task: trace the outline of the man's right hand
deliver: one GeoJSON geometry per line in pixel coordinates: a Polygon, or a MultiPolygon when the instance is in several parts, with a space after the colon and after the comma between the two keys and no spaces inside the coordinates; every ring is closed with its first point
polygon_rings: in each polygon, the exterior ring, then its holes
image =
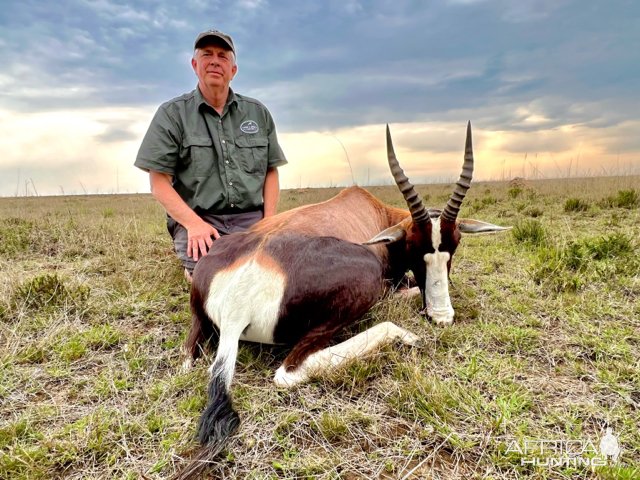
{"type": "Polygon", "coordinates": [[[220,238],[220,234],[215,228],[204,221],[201,221],[192,226],[187,227],[188,238],[187,243],[187,256],[192,257],[195,262],[200,258],[205,256],[213,243],[212,237],[216,239],[220,238]]]}
{"type": "Polygon", "coordinates": [[[172,185],[172,176],[165,173],[150,171],[150,181],[152,194],[163,206],[171,217],[186,228],[188,234],[187,247],[187,255],[196,261],[200,258],[206,255],[213,242],[212,237],[217,240],[220,236],[217,230],[199,217],[185,202],[178,194],[172,185]]]}

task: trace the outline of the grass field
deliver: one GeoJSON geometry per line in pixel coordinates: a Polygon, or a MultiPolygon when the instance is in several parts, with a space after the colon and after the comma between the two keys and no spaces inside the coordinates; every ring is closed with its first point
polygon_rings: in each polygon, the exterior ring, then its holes
{"type": "MultiPolygon", "coordinates": [[[[509,233],[464,238],[453,261],[451,297],[457,316],[452,326],[436,327],[418,315],[419,298],[385,297],[349,334],[388,319],[423,338],[421,348],[391,346],[328,377],[289,391],[275,388],[271,379],[287,349],[242,343],[232,392],[242,423],[225,456],[211,469],[211,478],[286,479],[405,479],[511,479],[640,479],[640,177],[537,180],[522,184],[478,183],[470,190],[460,215],[515,227],[509,233]],[[593,468],[582,465],[532,466],[533,458],[553,458],[555,452],[520,452],[526,443],[545,439],[597,445],[610,425],[623,450],[617,464],[593,468]]],[[[0,479],[161,479],[173,474],[196,445],[192,437],[206,399],[207,361],[197,363],[193,371],[182,373],[180,348],[189,326],[188,290],[165,228],[163,211],[149,195],[0,198],[0,479]]],[[[303,189],[283,191],[279,210],[328,198],[339,189],[303,189]]],[[[419,186],[427,205],[442,208],[453,186],[449,185],[419,186]]],[[[370,187],[371,191],[389,204],[404,205],[396,187],[370,187]]],[[[577,456],[587,461],[596,453],[589,449],[577,456]]]]}

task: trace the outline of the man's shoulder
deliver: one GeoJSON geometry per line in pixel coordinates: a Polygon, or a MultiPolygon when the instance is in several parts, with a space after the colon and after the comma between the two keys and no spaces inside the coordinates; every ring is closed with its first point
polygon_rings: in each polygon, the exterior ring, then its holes
{"type": "Polygon", "coordinates": [[[196,96],[196,91],[195,89],[190,92],[185,93],[161,104],[159,108],[161,109],[170,110],[176,107],[182,107],[187,104],[193,103],[194,105],[197,101],[196,96]]]}
{"type": "Polygon", "coordinates": [[[257,99],[240,94],[234,92],[236,99],[240,105],[241,104],[243,103],[251,106],[255,108],[266,110],[268,111],[267,107],[261,102],[257,99]]]}

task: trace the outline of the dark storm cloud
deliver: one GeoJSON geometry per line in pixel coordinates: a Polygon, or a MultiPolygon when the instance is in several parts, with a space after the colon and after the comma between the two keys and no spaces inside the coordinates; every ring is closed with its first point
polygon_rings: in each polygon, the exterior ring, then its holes
{"type": "Polygon", "coordinates": [[[490,129],[536,130],[573,122],[606,127],[636,116],[639,107],[637,87],[640,82],[640,37],[637,33],[638,3],[633,1],[610,2],[569,0],[533,0],[514,2],[505,0],[429,2],[386,0],[313,2],[250,0],[235,2],[155,2],[140,0],[131,2],[62,0],[51,4],[33,1],[10,2],[1,21],[0,78],[0,106],[15,111],[33,111],[114,106],[156,105],[193,88],[196,81],[189,64],[193,39],[198,32],[214,25],[235,35],[240,70],[233,87],[239,92],[258,97],[272,109],[281,130],[332,129],[366,123],[466,120],[466,114],[490,129]],[[523,105],[547,120],[536,124],[526,122],[522,112],[523,105]]]}

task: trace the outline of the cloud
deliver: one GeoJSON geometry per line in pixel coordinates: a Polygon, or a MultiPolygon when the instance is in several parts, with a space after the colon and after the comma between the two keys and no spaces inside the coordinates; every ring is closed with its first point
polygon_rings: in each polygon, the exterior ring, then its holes
{"type": "Polygon", "coordinates": [[[505,21],[517,23],[539,21],[548,18],[556,11],[560,9],[569,2],[558,0],[532,0],[516,2],[512,2],[504,0],[500,3],[503,9],[502,17],[505,21]]]}
{"type": "Polygon", "coordinates": [[[139,140],[139,134],[121,126],[112,124],[107,126],[106,130],[102,133],[96,136],[96,139],[101,142],[105,142],[107,143],[129,141],[135,140],[139,140]]]}
{"type": "Polygon", "coordinates": [[[90,192],[148,191],[147,177],[132,166],[142,137],[155,110],[149,107],[139,109],[118,108],[87,110],[80,112],[74,110],[39,113],[17,113],[0,109],[0,128],[5,134],[0,139],[0,150],[4,152],[0,168],[0,195],[12,195],[18,184],[22,191],[22,183],[28,179],[32,179],[40,195],[60,193],[61,189],[68,193],[83,193],[84,189],[90,192]]]}
{"type": "Polygon", "coordinates": [[[499,0],[452,2],[421,8],[410,2],[327,2],[323,4],[269,3],[270,15],[253,16],[268,5],[263,0],[245,0],[235,9],[225,9],[220,2],[179,6],[168,2],[153,3],[63,0],[55,10],[42,7],[36,11],[16,2],[17,16],[4,25],[9,48],[0,53],[0,78],[5,88],[5,104],[17,110],[35,111],[37,96],[45,108],[63,108],[71,103],[85,106],[158,104],[193,88],[195,80],[188,63],[194,34],[212,26],[209,19],[216,19],[216,26],[233,34],[239,49],[240,72],[235,83],[239,92],[258,97],[269,105],[276,105],[296,120],[284,124],[289,128],[332,128],[368,122],[416,119],[437,120],[441,114],[468,106],[530,102],[543,95],[561,97],[571,103],[583,103],[596,95],[603,101],[633,94],[640,70],[638,39],[628,19],[629,13],[613,7],[575,8],[575,2],[535,0],[514,3],[499,0]],[[47,60],[39,64],[39,75],[33,75],[23,56],[24,51],[47,60]],[[509,19],[530,19],[522,25],[512,26],[509,19]],[[611,25],[623,25],[613,30],[600,21],[599,15],[611,25]],[[615,73],[622,68],[629,72],[623,77],[615,73]],[[39,80],[45,75],[47,88],[39,80]]]}
{"type": "Polygon", "coordinates": [[[640,132],[640,121],[627,121],[614,127],[607,127],[603,129],[597,128],[603,134],[599,135],[592,139],[604,152],[611,155],[630,154],[634,156],[636,165],[640,165],[640,135],[637,134],[640,132]]]}
{"type": "Polygon", "coordinates": [[[237,2],[239,6],[245,9],[252,10],[264,7],[266,5],[266,1],[264,0],[240,0],[237,2]]]}
{"type": "MultiPolygon", "coordinates": [[[[232,8],[226,2],[192,0],[182,3],[164,1],[64,0],[54,3],[9,1],[5,11],[12,11],[0,20],[0,120],[5,134],[1,140],[3,173],[15,178],[16,169],[28,170],[55,161],[66,174],[68,166],[103,161],[108,172],[117,156],[121,171],[128,168],[153,111],[161,103],[194,88],[196,81],[189,63],[195,34],[214,26],[232,34],[238,48],[239,73],[232,85],[236,91],[262,100],[273,113],[280,134],[295,154],[307,159],[306,143],[338,160],[328,180],[309,163],[285,167],[295,174],[286,181],[348,181],[351,176],[336,136],[345,144],[357,177],[387,179],[384,164],[376,163],[385,152],[379,126],[391,123],[400,151],[421,179],[457,175],[448,162],[459,155],[460,126],[472,119],[478,140],[491,155],[491,165],[520,165],[523,154],[540,155],[539,169],[557,170],[556,165],[580,155],[586,166],[598,154],[603,161],[617,162],[618,151],[626,162],[639,150],[636,125],[640,102],[640,42],[636,22],[640,4],[573,0],[453,0],[423,5],[419,2],[396,0],[299,2],[293,1],[242,0],[232,8]],[[92,161],[85,152],[95,152],[92,161]]],[[[135,177],[129,188],[146,188],[146,178],[135,177]]],[[[486,169],[486,176],[496,175],[496,170],[486,169]]]]}
{"type": "MultiPolygon", "coordinates": [[[[0,140],[3,157],[0,167],[0,195],[34,194],[34,186],[39,194],[75,193],[148,192],[148,176],[132,165],[155,106],[137,108],[121,108],[17,114],[9,111],[0,111],[0,129],[6,133],[0,140]]],[[[518,131],[496,130],[474,124],[475,180],[508,178],[518,175],[541,177],[565,176],[570,165],[578,174],[615,173],[640,173],[637,142],[625,143],[640,127],[640,121],[626,123],[622,128],[594,128],[583,125],[568,125],[535,131],[518,131]]],[[[290,163],[280,169],[282,188],[336,186],[378,184],[392,184],[386,160],[385,124],[369,124],[356,127],[279,134],[280,142],[290,163]]],[[[390,124],[397,156],[413,183],[451,182],[457,178],[462,160],[465,129],[465,121],[440,122],[402,122],[390,124]]]]}

